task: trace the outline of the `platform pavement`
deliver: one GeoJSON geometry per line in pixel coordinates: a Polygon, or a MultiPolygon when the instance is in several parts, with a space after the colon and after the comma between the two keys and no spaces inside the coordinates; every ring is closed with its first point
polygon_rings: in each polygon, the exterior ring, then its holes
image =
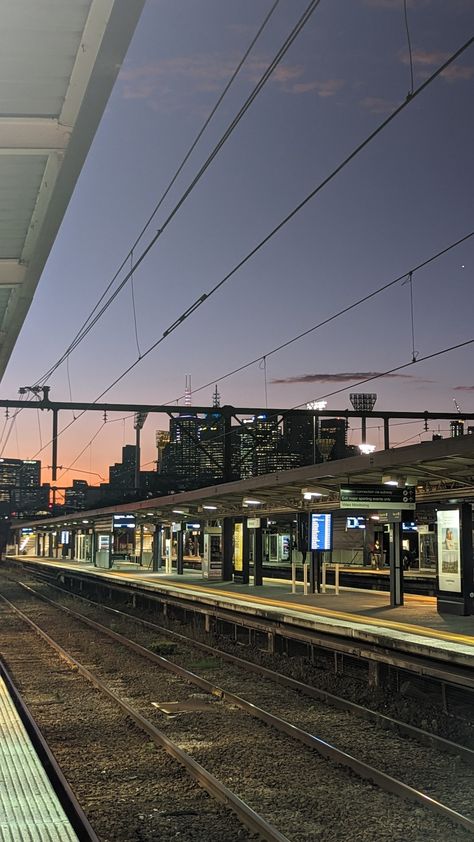
{"type": "Polygon", "coordinates": [[[16,710],[3,679],[0,676],[0,763],[1,775],[0,800],[0,839],[11,840],[29,840],[29,842],[51,842],[55,840],[65,842],[77,842],[78,838],[71,825],[45,772],[16,710]]]}
{"type": "Polygon", "coordinates": [[[389,648],[474,667],[474,616],[465,617],[438,613],[435,597],[407,595],[403,606],[389,607],[389,593],[370,590],[341,588],[338,595],[333,592],[303,595],[302,583],[298,583],[296,593],[291,593],[291,583],[287,581],[264,579],[263,586],[244,585],[231,582],[207,581],[200,572],[187,570],[181,575],[158,572],[127,562],[116,562],[112,569],[97,568],[89,563],[68,560],[37,559],[23,556],[16,559],[71,570],[78,570],[101,577],[130,581],[135,587],[176,593],[194,601],[218,606],[230,610],[238,608],[246,612],[296,625],[361,641],[370,642],[389,648]]]}

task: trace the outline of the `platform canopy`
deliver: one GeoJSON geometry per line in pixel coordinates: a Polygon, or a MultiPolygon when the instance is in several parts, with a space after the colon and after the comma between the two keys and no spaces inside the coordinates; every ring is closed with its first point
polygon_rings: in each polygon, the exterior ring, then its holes
{"type": "Polygon", "coordinates": [[[3,374],[32,300],[34,293],[138,20],[145,0],[0,0],[0,379],[3,374]]]}
{"type": "Polygon", "coordinates": [[[110,514],[134,514],[139,518],[152,518],[165,521],[183,521],[193,519],[211,520],[226,516],[243,517],[256,517],[301,511],[328,511],[340,508],[340,486],[356,484],[379,485],[396,478],[402,486],[406,483],[416,488],[416,499],[418,504],[450,503],[466,501],[474,502],[474,435],[461,436],[375,452],[369,455],[351,457],[254,477],[166,496],[34,521],[17,521],[14,526],[52,526],[88,523],[110,514]],[[322,495],[308,500],[304,500],[304,491],[312,491],[322,495]]]}

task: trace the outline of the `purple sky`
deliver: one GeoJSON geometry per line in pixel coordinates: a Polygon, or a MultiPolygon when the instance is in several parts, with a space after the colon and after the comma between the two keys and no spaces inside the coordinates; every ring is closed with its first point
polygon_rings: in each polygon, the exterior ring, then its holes
{"type": "MultiPolygon", "coordinates": [[[[109,400],[164,403],[183,395],[185,374],[190,373],[195,388],[257,357],[406,271],[473,229],[472,181],[474,54],[472,46],[324,189],[236,275],[106,396],[109,400]]],[[[210,289],[405,98],[411,84],[402,0],[323,0],[281,64],[134,277],[140,348],[145,350],[197,297],[210,289]]],[[[271,0],[148,0],[2,383],[2,397],[15,397],[19,386],[34,382],[61,355],[120,264],[271,5],[271,0]]],[[[408,286],[400,284],[267,360],[268,405],[292,407],[347,385],[347,391],[329,400],[328,408],[346,408],[352,384],[361,376],[399,366],[413,358],[408,286]]],[[[474,238],[414,275],[415,352],[419,357],[474,337],[472,297],[474,238]]],[[[453,397],[465,411],[474,411],[473,350],[470,346],[404,371],[405,376],[376,380],[354,390],[378,392],[378,409],[454,410],[453,397]]],[[[129,284],[71,358],[69,366],[73,400],[92,401],[137,357],[129,284]]],[[[150,229],[155,234],[305,8],[307,0],[283,0],[150,229]]],[[[408,8],[416,87],[472,34],[473,0],[410,0],[408,8]]],[[[106,466],[119,459],[121,445],[133,441],[132,419],[107,424],[62,482],[89,476],[77,469],[105,474],[106,466]]],[[[264,371],[257,365],[218,384],[224,404],[265,405],[264,371]]],[[[41,447],[37,416],[33,411],[20,414],[3,456],[33,457],[41,447]]],[[[69,466],[101,425],[102,418],[92,413],[72,426],[59,440],[59,462],[69,466]]],[[[143,464],[155,458],[154,431],[168,422],[149,418],[143,432],[143,464]]],[[[70,399],[65,364],[50,379],[54,400],[70,399]]],[[[418,442],[422,424],[400,427],[397,440],[418,442]]],[[[41,414],[41,445],[50,439],[50,420],[41,414]]],[[[209,403],[213,388],[194,394],[195,403],[209,403]]],[[[375,428],[369,438],[379,446],[381,433],[375,428]]],[[[48,447],[37,456],[50,465],[48,447]]]]}

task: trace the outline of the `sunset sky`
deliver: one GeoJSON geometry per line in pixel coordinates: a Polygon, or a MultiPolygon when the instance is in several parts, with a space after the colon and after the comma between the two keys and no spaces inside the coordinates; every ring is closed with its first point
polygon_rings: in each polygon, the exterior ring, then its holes
{"type": "MultiPolygon", "coordinates": [[[[413,275],[414,347],[412,341],[409,284],[401,282],[276,354],[271,350],[411,269],[473,230],[474,52],[473,45],[407,107],[240,270],[103,398],[109,401],[166,403],[183,397],[185,374],[191,374],[194,391],[253,359],[261,361],[217,384],[224,404],[293,407],[343,388],[345,392],[328,398],[328,408],[346,409],[350,390],[378,392],[378,409],[455,411],[454,398],[464,411],[474,412],[473,344],[355,388],[357,381],[474,338],[473,295],[474,237],[413,275]]],[[[405,99],[412,85],[402,0],[322,0],[243,119],[134,275],[138,344],[135,337],[130,282],[68,361],[49,380],[52,400],[93,401],[199,297],[210,290],[405,99]]],[[[2,398],[16,398],[19,387],[35,382],[62,354],[122,262],[274,1],[270,0],[148,0],[0,387],[2,398]]],[[[174,207],[307,6],[309,0],[280,0],[259,40],[134,255],[138,257],[174,207]]],[[[473,0],[410,0],[408,7],[415,89],[473,34],[473,0]]],[[[134,442],[133,418],[91,413],[77,420],[59,439],[59,462],[67,468],[85,449],[70,472],[61,472],[59,484],[69,484],[74,477],[100,482],[110,464],[119,460],[122,444],[134,442]]],[[[3,456],[42,459],[43,465],[51,465],[49,415],[24,410],[13,424],[3,456]]],[[[167,417],[148,418],[143,431],[142,466],[156,458],[155,429],[167,427],[167,417]]],[[[419,442],[423,424],[394,427],[394,442],[419,442]]],[[[214,385],[193,394],[195,404],[210,404],[214,385]]],[[[382,431],[372,428],[368,439],[380,447],[382,431]]],[[[350,430],[349,443],[360,441],[360,430],[350,430]]],[[[65,412],[59,428],[73,419],[65,412]]]]}

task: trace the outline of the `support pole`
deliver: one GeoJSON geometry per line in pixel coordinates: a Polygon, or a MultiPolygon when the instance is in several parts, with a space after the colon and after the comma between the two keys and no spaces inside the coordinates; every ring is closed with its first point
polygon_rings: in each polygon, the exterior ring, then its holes
{"type": "Polygon", "coordinates": [[[390,606],[395,607],[403,605],[403,570],[401,558],[402,530],[402,523],[394,523],[390,528],[390,548],[389,552],[390,556],[390,606]]]}
{"type": "Polygon", "coordinates": [[[384,419],[384,449],[387,450],[390,448],[389,421],[389,418],[387,417],[385,418],[384,419]]]}
{"type": "Polygon", "coordinates": [[[222,575],[223,581],[232,581],[233,577],[233,519],[229,517],[224,517],[222,526],[223,538],[223,568],[222,575]]]}
{"type": "Polygon", "coordinates": [[[243,521],[243,563],[242,580],[242,584],[249,584],[249,560],[250,542],[250,538],[249,529],[247,524],[248,518],[244,516],[243,521]]]}
{"type": "Polygon", "coordinates": [[[184,571],[184,536],[185,532],[183,529],[183,525],[181,522],[181,527],[180,531],[176,533],[177,535],[177,567],[176,571],[178,575],[182,575],[184,571]]]}
{"type": "Polygon", "coordinates": [[[141,458],[140,454],[141,440],[141,427],[137,425],[136,428],[136,454],[135,461],[134,484],[134,488],[136,495],[140,490],[140,464],[141,458]]]}
{"type": "Polygon", "coordinates": [[[162,540],[161,523],[158,521],[155,525],[155,529],[153,545],[152,566],[153,572],[157,572],[161,569],[162,561],[162,540]]]}
{"type": "Polygon", "coordinates": [[[57,446],[58,434],[58,418],[59,412],[57,409],[53,409],[52,442],[52,480],[53,482],[57,480],[57,446]]]}
{"type": "Polygon", "coordinates": [[[296,593],[296,562],[292,561],[291,565],[292,573],[292,594],[296,593]]]}
{"type": "Polygon", "coordinates": [[[263,586],[263,519],[261,519],[259,528],[255,529],[255,547],[254,570],[254,586],[263,586]]]}

